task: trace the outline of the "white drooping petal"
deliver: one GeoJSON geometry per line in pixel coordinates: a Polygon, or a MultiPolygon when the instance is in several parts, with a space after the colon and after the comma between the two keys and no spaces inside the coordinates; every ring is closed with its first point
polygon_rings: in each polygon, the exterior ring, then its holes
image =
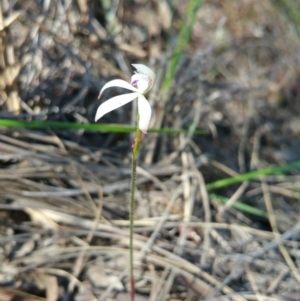
{"type": "Polygon", "coordinates": [[[123,80],[119,79],[115,79],[105,84],[102,88],[99,94],[98,99],[101,97],[105,89],[112,87],[119,87],[131,90],[132,91],[137,92],[137,89],[127,82],[123,80]]]}
{"type": "Polygon", "coordinates": [[[99,120],[100,118],[111,111],[112,111],[128,103],[133,100],[139,96],[139,94],[135,92],[136,93],[123,94],[112,98],[103,103],[98,107],[95,118],[95,121],[99,120]]]}
{"type": "Polygon", "coordinates": [[[133,68],[134,66],[140,74],[144,74],[150,77],[150,78],[153,84],[155,80],[155,73],[148,67],[142,64],[132,64],[133,68]]]}
{"type": "Polygon", "coordinates": [[[147,132],[149,125],[151,117],[152,112],[151,107],[149,103],[146,98],[143,95],[139,95],[138,98],[138,104],[139,122],[139,128],[142,132],[147,134],[147,132]]]}

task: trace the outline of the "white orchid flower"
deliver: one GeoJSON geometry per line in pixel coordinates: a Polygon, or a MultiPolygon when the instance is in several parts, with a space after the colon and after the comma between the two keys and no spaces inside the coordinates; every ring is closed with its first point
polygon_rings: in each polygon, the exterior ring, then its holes
{"type": "Polygon", "coordinates": [[[132,66],[137,70],[131,78],[131,84],[125,81],[120,79],[113,80],[105,84],[101,90],[98,99],[102,96],[104,90],[111,87],[119,87],[134,91],[134,93],[124,94],[114,97],[101,104],[98,108],[95,118],[95,121],[99,120],[103,115],[124,105],[137,98],[138,102],[139,123],[138,127],[143,133],[147,133],[148,128],[152,113],[150,104],[144,95],[151,89],[154,83],[155,79],[155,75],[153,71],[145,65],[141,64],[133,64],[132,66]]]}

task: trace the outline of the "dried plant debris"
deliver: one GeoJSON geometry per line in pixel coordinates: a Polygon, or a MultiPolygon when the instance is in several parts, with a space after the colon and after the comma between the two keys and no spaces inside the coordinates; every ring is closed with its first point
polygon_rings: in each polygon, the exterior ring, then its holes
{"type": "MultiPolygon", "coordinates": [[[[299,37],[287,15],[270,1],[205,1],[200,8],[188,47],[181,60],[166,102],[162,108],[160,91],[166,69],[184,19],[187,2],[162,0],[96,1],[59,1],[5,0],[0,2],[0,117],[30,121],[41,120],[86,123],[92,122],[100,101],[96,97],[104,83],[115,78],[128,79],[132,72],[130,64],[148,62],[157,73],[157,82],[148,98],[153,108],[153,118],[149,127],[190,128],[190,133],[180,135],[150,134],[145,137],[137,173],[136,214],[134,244],[135,250],[136,300],[274,300],[299,301],[300,269],[299,168],[280,174],[266,175],[222,188],[211,193],[206,187],[207,183],[255,170],[300,160],[300,144],[299,37]],[[237,202],[259,209],[260,215],[242,211],[237,202]],[[195,128],[205,128],[207,135],[192,135],[195,128]]],[[[0,299],[5,301],[70,300],[80,301],[103,300],[130,300],[128,272],[130,153],[131,137],[127,134],[101,133],[72,130],[9,128],[1,127],[0,136],[0,299]]],[[[131,108],[125,107],[104,117],[103,122],[131,123],[131,108]]],[[[103,97],[107,99],[121,92],[112,89],[103,97]]]]}

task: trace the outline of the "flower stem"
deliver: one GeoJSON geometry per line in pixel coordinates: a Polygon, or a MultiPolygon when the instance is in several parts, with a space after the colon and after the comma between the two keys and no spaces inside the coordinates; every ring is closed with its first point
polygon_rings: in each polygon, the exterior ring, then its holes
{"type": "Polygon", "coordinates": [[[136,176],[136,172],[137,162],[140,146],[142,139],[142,132],[138,129],[137,128],[135,138],[132,144],[132,170],[131,181],[130,202],[130,247],[129,245],[130,251],[130,275],[131,297],[131,301],[134,301],[135,291],[134,274],[133,253],[133,239],[134,217],[134,210],[135,196],[136,176]]]}

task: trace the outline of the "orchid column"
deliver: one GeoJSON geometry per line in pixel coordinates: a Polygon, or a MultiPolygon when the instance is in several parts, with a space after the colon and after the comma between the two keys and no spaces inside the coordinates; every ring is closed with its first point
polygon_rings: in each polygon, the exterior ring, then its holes
{"type": "Polygon", "coordinates": [[[96,114],[95,121],[99,120],[105,114],[126,104],[135,99],[137,99],[138,110],[137,119],[137,127],[135,139],[132,143],[132,172],[131,183],[130,206],[130,267],[131,289],[131,299],[134,300],[134,284],[133,261],[133,234],[134,212],[134,197],[135,193],[136,171],[138,155],[143,133],[147,134],[149,124],[151,117],[151,107],[144,95],[152,88],[155,80],[155,75],[153,71],[146,66],[141,64],[133,64],[133,67],[137,70],[131,78],[131,82],[130,84],[123,80],[117,79],[111,81],[104,85],[101,90],[98,99],[102,96],[104,90],[111,87],[119,87],[134,91],[133,93],[119,95],[108,100],[99,106],[96,114]]]}

